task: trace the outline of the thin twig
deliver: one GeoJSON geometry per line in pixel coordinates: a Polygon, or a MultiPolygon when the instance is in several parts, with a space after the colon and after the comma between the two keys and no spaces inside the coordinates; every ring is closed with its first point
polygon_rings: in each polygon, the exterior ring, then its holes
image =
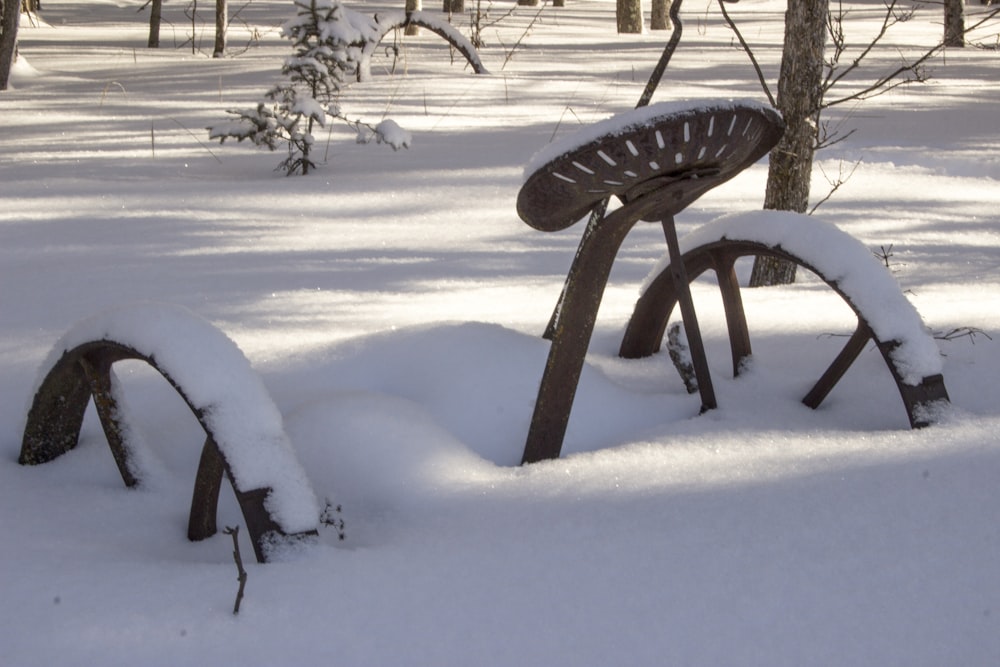
{"type": "Polygon", "coordinates": [[[514,54],[521,44],[531,31],[540,17],[542,12],[548,4],[548,0],[545,0],[539,8],[525,29],[511,48],[506,54],[504,61],[500,69],[502,72],[512,58],[514,54]]]}
{"type": "Polygon", "coordinates": [[[852,166],[849,172],[845,177],[843,167],[843,162],[840,163],[840,173],[838,177],[835,181],[826,176],[826,174],[821,165],[819,165],[820,170],[826,178],[831,188],[825,196],[813,205],[808,214],[811,215],[817,210],[817,208],[827,201],[851,178],[862,161],[858,160],[852,166]]]}
{"type": "Polygon", "coordinates": [[[170,119],[176,124],[184,130],[204,148],[218,163],[223,164],[222,160],[203,142],[193,133],[176,119],[171,117],[170,119]]]}
{"type": "Polygon", "coordinates": [[[726,22],[735,34],[745,52],[748,56],[758,77],[760,84],[772,107],[777,105],[775,99],[771,92],[761,68],[754,55],[752,50],[744,38],[741,32],[731,18],[725,7],[726,0],[718,0],[719,7],[726,22]]]}
{"type": "Polygon", "coordinates": [[[243,566],[239,545],[238,536],[239,526],[234,527],[226,527],[224,533],[232,536],[234,546],[233,557],[238,570],[238,576],[239,586],[234,605],[233,614],[237,615],[239,611],[248,575],[243,566]]]}
{"type": "MultiPolygon", "coordinates": [[[[821,104],[824,109],[850,101],[857,100],[863,100],[883,94],[899,86],[926,80],[920,70],[921,66],[939,52],[946,48],[945,41],[941,41],[912,63],[902,65],[890,73],[881,77],[872,84],[853,94],[821,104]],[[892,83],[893,79],[908,72],[913,72],[916,78],[912,79],[904,79],[892,83]]],[[[968,34],[990,20],[1000,14],[1000,7],[987,14],[981,19],[965,29],[963,34],[968,34]]],[[[855,66],[865,54],[861,54],[850,67],[834,79],[831,85],[842,79],[844,74],[855,68],[855,66]]]]}
{"type": "Polygon", "coordinates": [[[843,17],[847,14],[842,12],[838,19],[832,19],[828,13],[828,27],[830,20],[836,20],[840,26],[838,30],[830,29],[836,48],[836,56],[828,69],[826,79],[822,85],[822,90],[825,92],[842,80],[847,74],[860,67],[862,60],[871,53],[874,48],[888,32],[889,27],[899,22],[895,14],[896,0],[892,0],[886,7],[886,11],[878,33],[865,47],[858,56],[854,58],[850,65],[835,75],[836,67],[839,57],[844,51],[846,47],[843,38],[842,23],[843,17]]]}
{"type": "Polygon", "coordinates": [[[938,332],[933,335],[936,340],[951,341],[960,338],[968,337],[972,344],[975,344],[975,337],[980,334],[991,341],[994,339],[982,330],[974,327],[958,327],[945,332],[938,332]]]}

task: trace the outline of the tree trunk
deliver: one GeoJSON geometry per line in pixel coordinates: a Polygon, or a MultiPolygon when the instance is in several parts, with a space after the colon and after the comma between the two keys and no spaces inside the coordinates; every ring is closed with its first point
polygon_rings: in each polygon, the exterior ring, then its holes
{"type": "Polygon", "coordinates": [[[671,3],[671,0],[652,0],[651,9],[651,30],[666,30],[671,28],[668,16],[671,3]]]}
{"type": "Polygon", "coordinates": [[[617,28],[617,33],[641,33],[643,28],[643,19],[641,5],[641,0],[617,0],[616,8],[617,28]]]}
{"type": "Polygon", "coordinates": [[[228,13],[227,0],[216,0],[215,19],[215,38],[213,54],[213,58],[220,58],[224,56],[226,41],[226,32],[228,21],[228,13]]]}
{"type": "Polygon", "coordinates": [[[19,25],[20,9],[20,0],[0,0],[0,10],[2,14],[0,18],[0,91],[8,89],[10,73],[17,55],[17,34],[19,25]]]}
{"type": "Polygon", "coordinates": [[[965,33],[963,0],[944,0],[944,42],[946,47],[958,47],[960,48],[965,46],[965,33]]]}
{"type": "MultiPolygon", "coordinates": [[[[405,12],[420,11],[422,7],[422,4],[421,0],[405,0],[405,12]]],[[[404,34],[412,36],[419,34],[420,30],[419,26],[410,24],[405,27],[404,34]]]]}
{"type": "MultiPolygon", "coordinates": [[[[770,153],[764,208],[804,213],[808,206],[812,165],[815,148],[822,95],[821,87],[824,64],[823,59],[829,1],[825,0],[789,0],[785,21],[785,33],[776,104],[785,121],[786,129],[781,140],[770,153]]],[[[756,257],[749,285],[757,286],[794,283],[796,264],[767,257],[756,257]]]]}
{"type": "Polygon", "coordinates": [[[525,6],[536,6],[539,4],[539,0],[518,0],[518,5],[525,6]]]}
{"type": "Polygon", "coordinates": [[[451,14],[459,14],[464,13],[464,0],[444,0],[443,5],[443,12],[451,14]]]}
{"type": "Polygon", "coordinates": [[[150,17],[148,43],[147,44],[148,48],[158,48],[159,44],[160,28],[162,12],[162,0],[151,0],[150,9],[150,17]]]}

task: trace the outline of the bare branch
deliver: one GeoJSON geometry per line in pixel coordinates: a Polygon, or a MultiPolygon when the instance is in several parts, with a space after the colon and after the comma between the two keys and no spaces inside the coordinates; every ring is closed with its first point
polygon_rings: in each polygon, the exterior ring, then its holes
{"type": "Polygon", "coordinates": [[[776,102],[775,98],[771,92],[763,73],[751,49],[733,20],[732,20],[725,7],[726,0],[717,0],[723,16],[727,24],[736,36],[745,52],[748,56],[753,66],[763,90],[768,99],[771,106],[776,106],[776,102]]]}
{"type": "Polygon", "coordinates": [[[234,615],[238,614],[243,596],[248,575],[244,568],[241,556],[238,538],[239,525],[235,527],[228,527],[222,532],[232,536],[234,546],[233,557],[238,570],[238,576],[239,586],[233,610],[234,615]]]}
{"type": "Polygon", "coordinates": [[[838,127],[831,131],[829,128],[829,122],[825,121],[821,123],[814,148],[817,151],[837,144],[845,140],[851,136],[857,131],[855,127],[845,133],[841,133],[839,129],[840,123],[838,123],[838,127]]]}
{"type": "Polygon", "coordinates": [[[862,161],[858,160],[851,167],[849,172],[845,175],[844,170],[844,163],[842,160],[839,165],[839,173],[837,179],[831,179],[823,169],[821,165],[817,165],[831,187],[825,196],[815,203],[809,211],[809,215],[812,215],[821,205],[827,201],[851,178],[862,161]]]}
{"type": "MultiPolygon", "coordinates": [[[[843,35],[842,22],[847,13],[841,11],[838,18],[831,22],[838,24],[839,36],[839,48],[836,52],[836,57],[829,68],[827,78],[823,85],[824,94],[851,72],[859,68],[862,62],[885,36],[891,26],[902,21],[895,13],[895,9],[897,0],[892,0],[886,6],[886,10],[879,31],[853,60],[849,65],[838,73],[836,72],[840,57],[846,49],[843,35]]],[[[837,36],[833,35],[836,44],[837,36]]]]}
{"type": "Polygon", "coordinates": [[[962,327],[954,328],[946,332],[934,332],[933,337],[938,340],[950,341],[962,338],[968,338],[972,344],[975,344],[975,337],[981,335],[991,341],[994,339],[984,331],[975,327],[966,327],[962,327]]]}
{"type": "MultiPolygon", "coordinates": [[[[822,109],[853,101],[862,101],[885,93],[899,86],[926,81],[928,78],[923,67],[925,63],[945,48],[946,44],[942,41],[929,49],[913,62],[909,63],[905,62],[890,73],[882,76],[869,85],[854,93],[831,101],[824,101],[822,109]],[[912,74],[912,77],[905,77],[906,74],[912,74]]],[[[861,61],[881,38],[888,26],[908,20],[908,16],[896,16],[892,23],[888,23],[891,12],[887,11],[883,24],[883,28],[878,35],[852,63],[849,67],[832,79],[831,83],[824,89],[825,93],[848,72],[860,66],[861,61]]],[[[1000,14],[1000,8],[996,8],[965,29],[964,35],[978,28],[1000,14]]],[[[890,11],[897,0],[892,0],[890,11]]]]}

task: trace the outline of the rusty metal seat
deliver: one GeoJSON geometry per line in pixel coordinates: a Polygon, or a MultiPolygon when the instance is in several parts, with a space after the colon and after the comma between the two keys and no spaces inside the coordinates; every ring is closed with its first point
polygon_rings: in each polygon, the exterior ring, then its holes
{"type": "MultiPolygon", "coordinates": [[[[783,123],[777,111],[755,102],[714,100],[705,102],[659,104],[630,111],[593,125],[542,150],[531,162],[517,201],[518,215],[529,225],[544,232],[565,229],[592,212],[546,335],[552,341],[522,459],[526,463],[559,456],[582,367],[611,267],[625,236],[639,220],[661,222],[671,257],[680,257],[673,217],[710,189],[724,183],[768,153],[783,133],[783,123]],[[614,195],[623,206],[605,214],[607,200],[614,195]]],[[[682,261],[671,261],[683,319],[687,332],[704,409],[715,408],[715,399],[682,261]]]]}
{"type": "Polygon", "coordinates": [[[626,112],[588,127],[546,147],[533,158],[526,171],[531,171],[518,195],[517,210],[520,217],[533,228],[543,231],[559,231],[578,221],[604,199],[614,195],[627,203],[653,192],[662,204],[661,212],[678,213],[710,189],[730,179],[765,155],[781,136],[783,124],[778,113],[769,107],[751,101],[712,101],[700,103],[663,103],[626,112]]]}

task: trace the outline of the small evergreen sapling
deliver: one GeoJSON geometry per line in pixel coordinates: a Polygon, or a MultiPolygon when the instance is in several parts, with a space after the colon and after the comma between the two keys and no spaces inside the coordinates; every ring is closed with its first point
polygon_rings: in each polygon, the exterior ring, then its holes
{"type": "Polygon", "coordinates": [[[328,118],[339,119],[354,127],[362,144],[375,139],[396,149],[409,146],[412,137],[393,121],[385,120],[375,126],[346,118],[335,103],[342,86],[356,74],[361,50],[358,46],[369,39],[368,32],[376,30],[374,23],[347,9],[335,0],[296,0],[297,15],[282,26],[282,34],[292,41],[295,52],[285,62],[281,70],[287,81],[274,86],[254,109],[228,110],[235,118],[229,122],[209,128],[210,138],[224,142],[229,137],[275,150],[283,144],[287,144],[288,156],[278,167],[290,175],[297,173],[306,174],[316,166],[311,157],[315,140],[313,131],[316,126],[325,127],[328,118]]]}

